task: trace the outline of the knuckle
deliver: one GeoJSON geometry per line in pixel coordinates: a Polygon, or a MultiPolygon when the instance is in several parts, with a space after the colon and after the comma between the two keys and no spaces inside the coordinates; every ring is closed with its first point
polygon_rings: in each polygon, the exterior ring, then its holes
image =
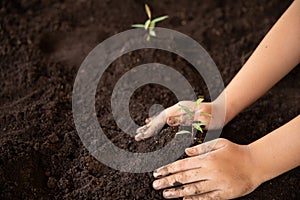
{"type": "Polygon", "coordinates": [[[138,128],[136,132],[139,133],[145,133],[143,132],[147,131],[147,129],[151,126],[148,124],[143,126],[139,128],[138,128]]]}
{"type": "Polygon", "coordinates": [[[162,188],[168,187],[172,184],[170,184],[170,179],[168,178],[163,178],[160,180],[162,188]]]}
{"type": "Polygon", "coordinates": [[[207,154],[205,159],[209,161],[213,161],[216,160],[216,155],[214,153],[211,152],[207,153],[207,154]]]}
{"type": "Polygon", "coordinates": [[[201,181],[197,183],[194,185],[194,194],[201,194],[203,191],[203,185],[205,182],[206,181],[201,181]]]}
{"type": "Polygon", "coordinates": [[[227,198],[222,197],[222,193],[221,195],[220,191],[214,191],[210,197],[211,199],[218,200],[229,199],[227,198]]]}
{"type": "Polygon", "coordinates": [[[189,165],[190,167],[190,159],[183,159],[185,160],[180,160],[173,163],[169,165],[169,172],[172,173],[182,171],[188,168],[189,165]]]}
{"type": "Polygon", "coordinates": [[[169,167],[170,169],[169,165],[166,166],[160,169],[160,175],[161,173],[164,177],[164,175],[168,175],[170,172],[169,171],[169,167]]]}
{"type": "Polygon", "coordinates": [[[203,199],[199,196],[193,196],[192,195],[191,200],[200,200],[203,199]]]}
{"type": "Polygon", "coordinates": [[[175,189],[174,192],[175,196],[177,197],[181,197],[185,196],[185,191],[181,188],[177,188],[179,189],[175,189]]]}
{"type": "Polygon", "coordinates": [[[212,149],[212,147],[204,143],[201,147],[201,149],[203,153],[207,153],[211,151],[212,149]]]}
{"type": "Polygon", "coordinates": [[[179,164],[175,163],[173,163],[169,165],[168,164],[167,169],[168,173],[173,173],[177,171],[178,170],[178,166],[177,165],[179,164]]]}
{"type": "Polygon", "coordinates": [[[196,183],[191,186],[191,191],[194,195],[199,194],[201,194],[202,190],[202,188],[200,184],[198,183],[196,183]]]}
{"type": "Polygon", "coordinates": [[[173,173],[174,173],[181,170],[181,166],[182,166],[181,162],[177,162],[179,163],[173,163],[170,167],[170,172],[173,173]]]}
{"type": "Polygon", "coordinates": [[[200,154],[202,152],[205,145],[203,144],[199,144],[201,145],[198,145],[192,148],[193,152],[196,154],[200,154]]]}
{"type": "Polygon", "coordinates": [[[224,145],[228,144],[229,142],[227,139],[223,138],[218,138],[217,141],[219,144],[224,145]]]}
{"type": "Polygon", "coordinates": [[[214,200],[216,199],[209,194],[205,194],[204,193],[203,198],[200,199],[207,200],[214,200]]]}
{"type": "Polygon", "coordinates": [[[182,173],[178,174],[173,175],[171,181],[173,182],[173,186],[177,186],[182,184],[187,181],[185,180],[188,178],[186,174],[182,173]]]}
{"type": "Polygon", "coordinates": [[[194,186],[192,185],[187,185],[184,189],[184,190],[187,195],[191,195],[194,194],[195,190],[194,186]]]}
{"type": "Polygon", "coordinates": [[[187,159],[183,160],[178,161],[178,163],[175,163],[177,164],[173,166],[177,168],[177,170],[181,170],[185,169],[187,164],[189,161],[190,160],[187,159]]]}
{"type": "Polygon", "coordinates": [[[169,126],[174,126],[180,123],[180,122],[179,118],[175,116],[170,116],[172,117],[168,117],[167,122],[169,126]]]}

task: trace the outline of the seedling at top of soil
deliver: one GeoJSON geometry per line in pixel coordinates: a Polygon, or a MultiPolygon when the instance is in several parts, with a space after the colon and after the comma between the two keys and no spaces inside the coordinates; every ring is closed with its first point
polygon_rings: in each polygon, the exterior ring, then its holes
{"type": "Polygon", "coordinates": [[[145,5],[145,10],[148,17],[148,18],[144,24],[133,24],[132,27],[137,28],[143,28],[147,31],[148,31],[147,41],[149,41],[151,36],[154,37],[156,36],[156,34],[154,30],[156,23],[164,20],[168,18],[168,16],[166,15],[162,16],[152,19],[151,11],[148,5],[146,3],[145,5]]]}
{"type": "MultiPolygon", "coordinates": [[[[194,128],[202,133],[203,133],[202,125],[203,127],[209,123],[204,121],[202,122],[195,122],[193,118],[195,113],[191,109],[186,106],[179,104],[177,105],[185,112],[193,119],[192,128],[192,133],[194,136],[194,128]]],[[[203,101],[204,99],[202,98],[200,98],[196,100],[195,106],[199,106],[203,101]]],[[[212,117],[212,115],[208,113],[204,112],[201,112],[198,114],[203,115],[208,117],[212,117]]],[[[186,134],[191,132],[184,130],[177,133],[178,134],[186,134]]],[[[201,143],[202,141],[197,140],[198,143],[201,143]]]]}

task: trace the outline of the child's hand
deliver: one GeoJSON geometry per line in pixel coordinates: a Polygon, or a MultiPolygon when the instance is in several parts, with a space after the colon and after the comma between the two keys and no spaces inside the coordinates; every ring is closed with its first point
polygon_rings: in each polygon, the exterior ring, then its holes
{"type": "MultiPolygon", "coordinates": [[[[176,104],[166,109],[156,116],[146,119],[146,125],[143,126],[136,130],[137,134],[135,137],[135,140],[138,141],[148,138],[159,132],[163,127],[166,123],[170,126],[177,126],[181,125],[186,126],[191,126],[193,121],[210,122],[210,118],[209,116],[201,115],[200,112],[203,112],[211,114],[211,103],[201,103],[200,105],[196,105],[196,103],[192,101],[181,101],[176,104]],[[179,105],[181,105],[189,108],[193,113],[192,117],[187,113],[183,110],[181,108],[179,105]]],[[[205,126],[207,128],[209,124],[205,126]]]]}
{"type": "Polygon", "coordinates": [[[164,190],[163,194],[165,198],[173,198],[184,197],[184,199],[230,199],[245,195],[253,191],[261,182],[257,180],[256,167],[248,146],[240,145],[235,144],[225,139],[219,139],[186,149],[186,153],[192,157],[181,160],[160,168],[154,171],[154,175],[156,178],[163,177],[153,182],[153,187],[156,189],[172,188],[164,190]]]}

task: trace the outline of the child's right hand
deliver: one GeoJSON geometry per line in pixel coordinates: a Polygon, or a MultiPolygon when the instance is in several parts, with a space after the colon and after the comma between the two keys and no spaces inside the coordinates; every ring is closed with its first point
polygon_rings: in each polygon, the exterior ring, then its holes
{"type": "Polygon", "coordinates": [[[164,110],[159,114],[153,117],[149,118],[145,120],[146,125],[143,126],[137,129],[137,135],[135,136],[135,140],[138,141],[146,139],[152,136],[160,131],[165,124],[167,124],[170,126],[180,126],[178,125],[187,126],[191,126],[194,121],[208,122],[205,128],[208,128],[211,117],[204,115],[200,114],[200,112],[204,112],[210,114],[211,114],[211,103],[201,103],[200,105],[196,105],[196,102],[192,101],[181,101],[176,104],[164,110]],[[192,117],[182,109],[179,105],[186,106],[189,110],[193,112],[193,117],[192,117]]]}

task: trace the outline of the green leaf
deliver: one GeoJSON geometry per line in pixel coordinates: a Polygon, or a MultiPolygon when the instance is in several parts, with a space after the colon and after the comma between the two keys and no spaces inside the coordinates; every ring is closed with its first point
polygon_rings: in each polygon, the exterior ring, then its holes
{"type": "Polygon", "coordinates": [[[176,135],[186,134],[190,134],[192,133],[186,130],[183,130],[178,132],[177,131],[176,135]]]}
{"type": "Polygon", "coordinates": [[[144,27],[145,29],[146,30],[147,30],[151,22],[151,20],[149,18],[145,23],[144,27]]]}
{"type": "Polygon", "coordinates": [[[199,98],[198,100],[197,98],[196,105],[198,105],[204,101],[204,99],[203,98],[199,98]]]}
{"type": "Polygon", "coordinates": [[[203,130],[201,126],[204,125],[208,124],[208,122],[202,122],[198,123],[194,123],[192,124],[194,128],[195,128],[201,132],[203,133],[203,130]]]}
{"type": "Polygon", "coordinates": [[[150,30],[153,30],[155,27],[155,22],[152,21],[150,24],[150,28],[149,26],[150,30]]]}
{"type": "Polygon", "coordinates": [[[148,5],[146,3],[145,6],[146,13],[149,19],[151,19],[151,11],[148,5]]]}
{"type": "Polygon", "coordinates": [[[204,112],[200,112],[200,115],[209,116],[207,117],[212,117],[212,115],[208,113],[204,112]]]}
{"type": "Polygon", "coordinates": [[[203,132],[203,131],[201,127],[200,123],[193,123],[193,125],[192,123],[193,127],[200,131],[202,134],[203,132]]]}
{"type": "Polygon", "coordinates": [[[158,17],[152,20],[155,24],[156,23],[160,21],[162,21],[168,18],[168,16],[160,16],[162,17],[158,17]]]}
{"type": "Polygon", "coordinates": [[[193,117],[193,112],[186,106],[179,104],[178,105],[179,107],[192,117],[193,117]]]}
{"type": "Polygon", "coordinates": [[[150,29],[149,34],[154,37],[156,36],[156,35],[155,31],[151,30],[150,29]]]}
{"type": "Polygon", "coordinates": [[[199,123],[194,123],[192,124],[194,128],[195,128],[201,132],[202,134],[203,132],[203,130],[201,126],[204,125],[208,124],[208,122],[201,122],[199,123]]]}
{"type": "Polygon", "coordinates": [[[144,28],[146,26],[143,24],[132,24],[131,26],[135,28],[144,28]]]}

